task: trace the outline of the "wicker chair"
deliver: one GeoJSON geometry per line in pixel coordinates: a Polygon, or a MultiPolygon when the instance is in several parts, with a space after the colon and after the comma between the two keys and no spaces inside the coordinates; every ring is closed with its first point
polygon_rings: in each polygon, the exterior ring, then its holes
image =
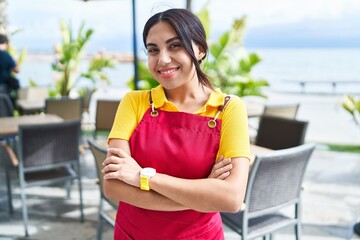
{"type": "Polygon", "coordinates": [[[96,110],[95,123],[94,138],[96,139],[99,132],[108,132],[111,130],[116,113],[118,106],[120,102],[119,100],[97,100],[96,110]]]}
{"type": "Polygon", "coordinates": [[[290,103],[288,104],[266,104],[264,107],[263,115],[276,117],[280,117],[290,119],[295,119],[297,115],[298,110],[300,106],[300,104],[298,103],[290,103]]]}
{"type": "Polygon", "coordinates": [[[105,148],[101,146],[93,139],[89,139],[88,142],[89,146],[94,157],[95,163],[96,165],[98,181],[100,189],[100,193],[99,214],[97,232],[97,239],[100,240],[102,239],[103,228],[104,224],[104,220],[113,227],[115,226],[115,220],[118,203],[117,201],[111,200],[105,197],[103,189],[103,182],[102,163],[106,157],[107,152],[105,148]],[[111,208],[106,208],[107,204],[111,208]]]}
{"type": "Polygon", "coordinates": [[[315,146],[313,143],[304,145],[284,150],[275,151],[262,155],[257,155],[249,177],[249,181],[247,187],[245,201],[246,206],[244,210],[237,213],[221,213],[222,218],[224,223],[241,235],[243,240],[247,240],[262,237],[265,239],[269,234],[270,236],[277,230],[290,226],[295,226],[295,234],[297,240],[301,239],[301,187],[306,168],[315,146]],[[293,209],[293,214],[284,214],[284,209],[290,210],[293,209]]]}
{"type": "MultiPolygon", "coordinates": [[[[80,123],[79,121],[68,121],[64,122],[51,124],[23,125],[19,127],[19,146],[18,150],[19,166],[18,168],[19,172],[20,188],[22,204],[23,221],[25,230],[25,235],[28,236],[28,224],[29,220],[25,189],[35,186],[45,186],[63,183],[70,188],[72,180],[77,179],[80,204],[80,220],[84,221],[81,176],[79,158],[80,123]]],[[[70,197],[68,187],[67,196],[70,197]]]]}
{"type": "Polygon", "coordinates": [[[290,103],[286,104],[266,104],[261,115],[256,117],[253,117],[249,119],[250,141],[253,143],[255,143],[256,136],[258,131],[260,118],[262,116],[268,116],[280,118],[291,119],[296,119],[296,118],[300,104],[298,103],[290,103]]]}
{"type": "Polygon", "coordinates": [[[50,98],[46,99],[45,104],[45,112],[49,114],[53,114],[57,115],[65,120],[81,120],[82,116],[82,102],[81,98],[76,98],[63,97],[59,98],[50,98]]]}
{"type": "Polygon", "coordinates": [[[282,118],[266,116],[265,115],[260,117],[259,128],[255,140],[255,145],[256,145],[275,150],[285,149],[301,145],[304,143],[306,133],[308,125],[308,121],[301,121],[299,120],[282,118]]]}

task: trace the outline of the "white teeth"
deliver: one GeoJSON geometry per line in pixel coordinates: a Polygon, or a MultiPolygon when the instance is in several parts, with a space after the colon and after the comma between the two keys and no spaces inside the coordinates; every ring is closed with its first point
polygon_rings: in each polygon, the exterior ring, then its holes
{"type": "Polygon", "coordinates": [[[160,71],[161,74],[168,74],[176,71],[176,69],[172,69],[170,70],[164,71],[160,71]]]}

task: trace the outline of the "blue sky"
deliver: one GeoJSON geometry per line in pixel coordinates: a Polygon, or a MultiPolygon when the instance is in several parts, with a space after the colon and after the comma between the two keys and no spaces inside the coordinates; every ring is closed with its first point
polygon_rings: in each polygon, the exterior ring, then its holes
{"type": "MultiPolygon", "coordinates": [[[[212,24],[212,39],[229,29],[234,19],[247,15],[247,32],[245,38],[245,46],[250,48],[281,47],[290,47],[294,48],[305,47],[315,48],[320,47],[332,48],[339,47],[360,47],[360,0],[355,0],[220,0],[193,0],[193,12],[198,11],[208,2],[212,24]]],[[[88,51],[96,51],[100,49],[131,53],[131,0],[98,0],[85,3],[79,0],[8,0],[7,12],[10,31],[19,28],[23,31],[14,36],[13,41],[14,45],[19,48],[26,47],[30,51],[51,52],[54,44],[60,41],[59,19],[63,19],[71,22],[75,30],[83,21],[89,27],[93,28],[95,32],[88,47],[88,51]]],[[[142,28],[146,20],[156,12],[172,7],[185,7],[185,0],[162,1],[156,0],[137,0],[137,33],[139,37],[138,46],[142,49],[141,34],[142,28]]]]}

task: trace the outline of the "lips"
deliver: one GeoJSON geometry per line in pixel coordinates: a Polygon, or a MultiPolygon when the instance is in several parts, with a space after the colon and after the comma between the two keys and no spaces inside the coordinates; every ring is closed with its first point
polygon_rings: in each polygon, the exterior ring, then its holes
{"type": "Polygon", "coordinates": [[[163,78],[170,78],[175,75],[176,71],[180,68],[168,68],[164,69],[158,70],[159,75],[163,78]]]}

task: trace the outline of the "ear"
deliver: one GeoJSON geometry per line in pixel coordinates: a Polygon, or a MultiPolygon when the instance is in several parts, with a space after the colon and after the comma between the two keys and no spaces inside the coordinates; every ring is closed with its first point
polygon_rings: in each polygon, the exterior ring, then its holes
{"type": "Polygon", "coordinates": [[[204,56],[205,58],[205,53],[203,51],[199,51],[197,55],[197,59],[200,61],[203,60],[204,56]]]}
{"type": "Polygon", "coordinates": [[[201,46],[197,46],[199,47],[198,50],[197,57],[198,61],[199,61],[203,60],[206,55],[206,54],[204,50],[201,46]]]}

